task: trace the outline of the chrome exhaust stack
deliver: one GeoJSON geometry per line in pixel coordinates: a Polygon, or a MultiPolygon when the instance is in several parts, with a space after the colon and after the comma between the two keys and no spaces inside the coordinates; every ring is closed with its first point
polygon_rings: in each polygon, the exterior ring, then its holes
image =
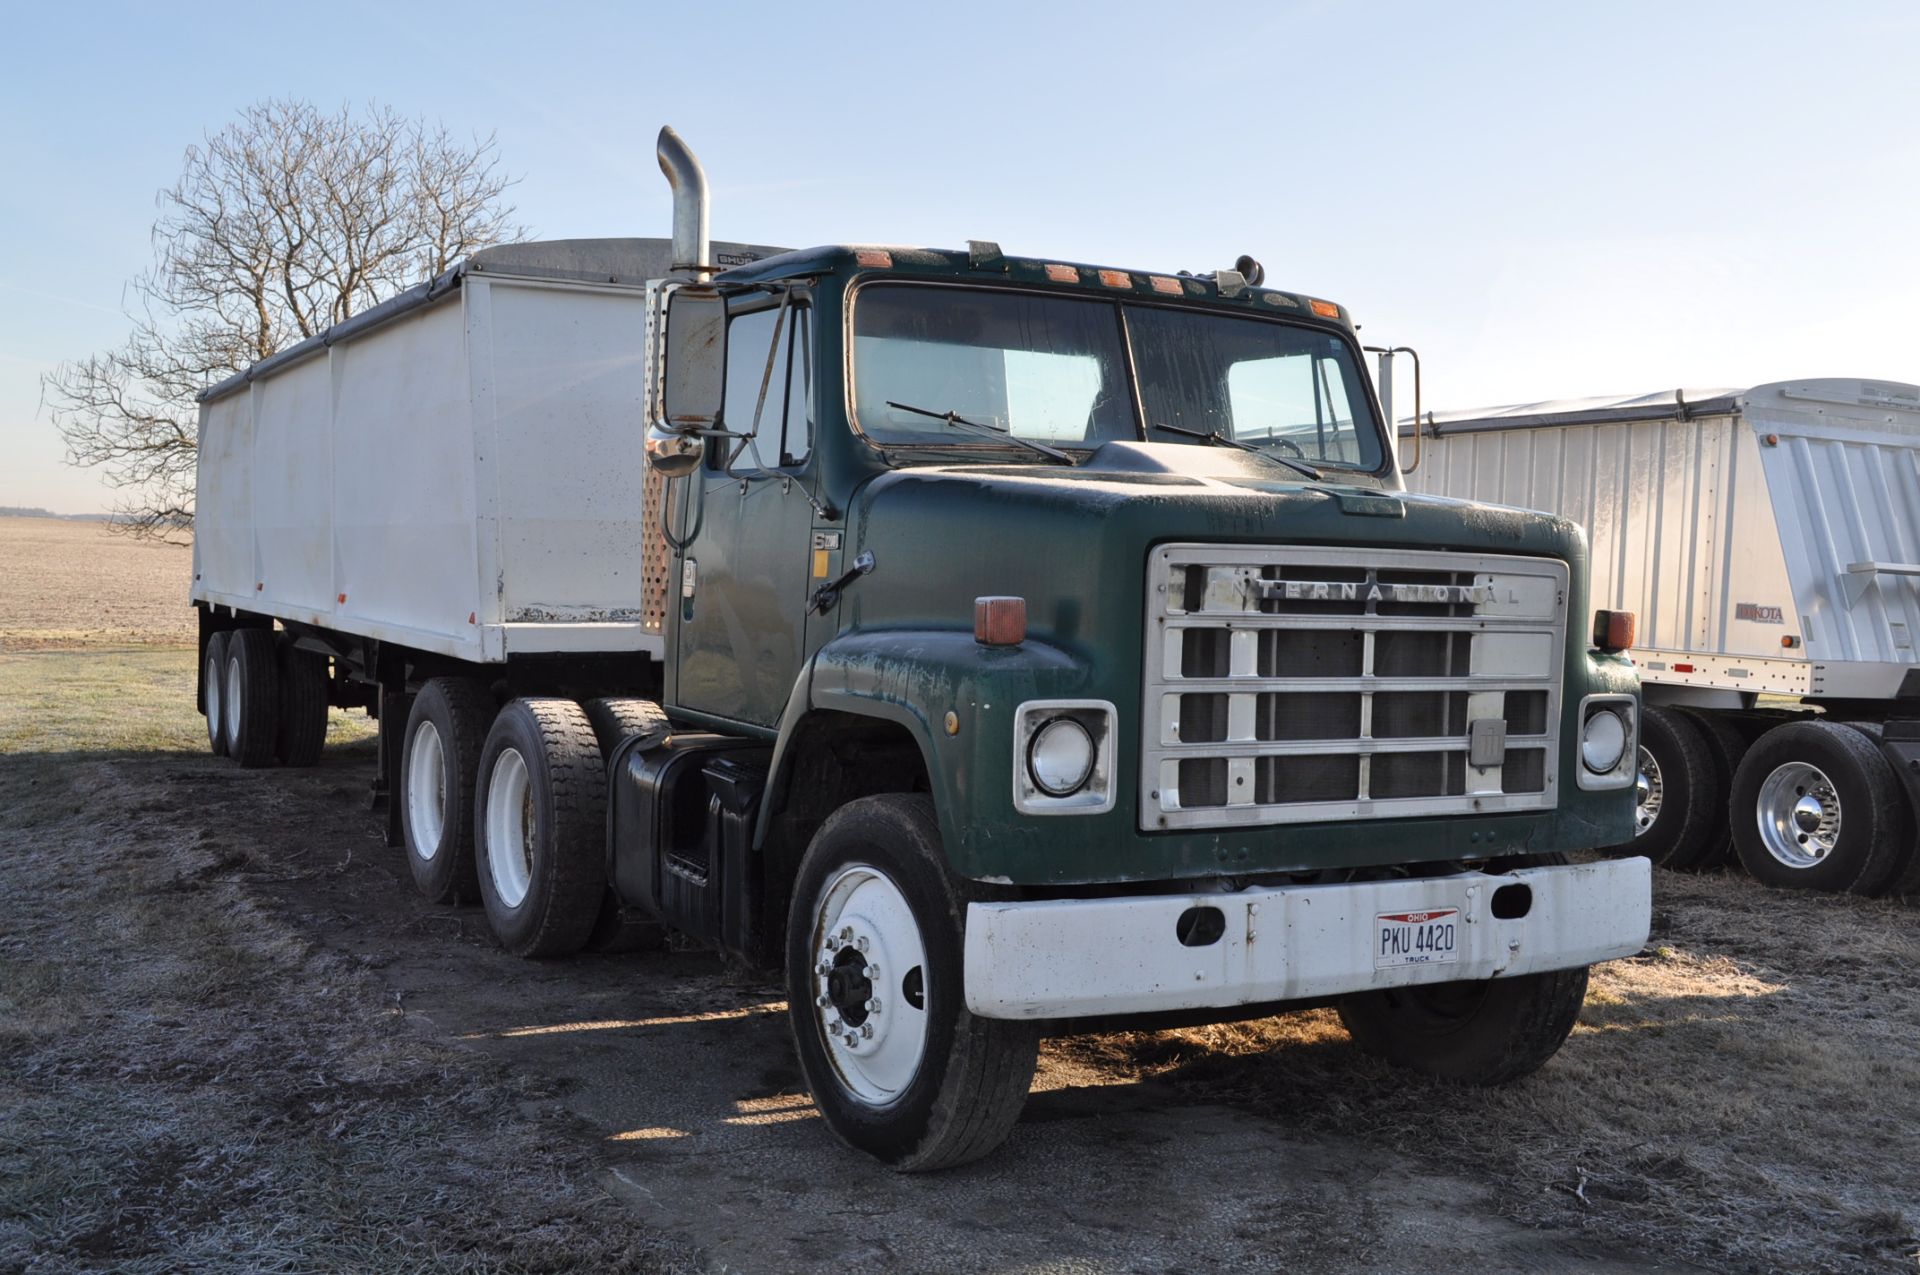
{"type": "Polygon", "coordinates": [[[687,272],[694,282],[706,282],[710,277],[709,203],[707,180],[701,164],[674,129],[668,126],[661,129],[657,143],[657,156],[660,167],[674,191],[672,242],[674,272],[687,272]]]}

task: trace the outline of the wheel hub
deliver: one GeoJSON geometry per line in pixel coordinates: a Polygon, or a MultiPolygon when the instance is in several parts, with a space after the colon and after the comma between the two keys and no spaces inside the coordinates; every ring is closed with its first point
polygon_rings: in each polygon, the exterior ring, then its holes
{"type": "Polygon", "coordinates": [[[1756,818],[1761,841],[1771,856],[1787,867],[1800,870],[1816,867],[1827,859],[1837,846],[1843,815],[1840,798],[1830,778],[1816,766],[1798,761],[1781,764],[1763,780],[1756,802],[1756,818]]]}
{"type": "Polygon", "coordinates": [[[925,948],[913,910],[895,884],[879,870],[861,864],[845,867],[826,885],[815,908],[813,967],[814,1016],[834,1069],[846,1088],[861,1101],[880,1106],[897,1098],[917,1073],[926,1044],[925,948]]]}
{"type": "Polygon", "coordinates": [[[1664,787],[1660,767],[1647,748],[1642,745],[1638,750],[1638,769],[1636,781],[1636,835],[1644,835],[1656,821],[1663,803],[1664,787]]]}

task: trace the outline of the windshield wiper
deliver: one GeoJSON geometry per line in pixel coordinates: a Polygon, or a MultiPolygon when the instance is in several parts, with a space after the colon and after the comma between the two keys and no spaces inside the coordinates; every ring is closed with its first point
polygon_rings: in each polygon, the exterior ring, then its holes
{"type": "Polygon", "coordinates": [[[950,427],[965,427],[1011,442],[1070,466],[1078,463],[1068,453],[1016,435],[1001,427],[968,419],[951,411],[941,412],[893,401],[885,401],[889,407],[943,421],[950,427]]]}
{"type": "Polygon", "coordinates": [[[1258,446],[1215,432],[1199,431],[1157,422],[1151,428],[1202,440],[1211,444],[1234,448],[1254,454],[1265,460],[1288,467],[1312,480],[1321,480],[1324,476],[1319,470],[1303,462],[1295,461],[1273,454],[1258,446]]]}

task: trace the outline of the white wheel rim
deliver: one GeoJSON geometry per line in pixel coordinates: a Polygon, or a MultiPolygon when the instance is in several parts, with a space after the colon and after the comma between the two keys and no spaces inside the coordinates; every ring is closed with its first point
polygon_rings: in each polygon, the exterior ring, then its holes
{"type": "Polygon", "coordinates": [[[841,1083],[856,1098],[873,1107],[897,1101],[916,1075],[926,1050],[928,1015],[925,945],[911,907],[893,880],[874,866],[857,864],[844,867],[823,889],[815,908],[811,943],[814,1022],[841,1083]]]}
{"type": "Polygon", "coordinates": [[[497,756],[488,785],[486,818],[488,871],[497,896],[509,908],[518,907],[528,893],[531,877],[535,820],[529,771],[523,758],[516,749],[506,748],[497,756]]]}
{"type": "Polygon", "coordinates": [[[238,656],[231,656],[228,661],[226,677],[226,691],[224,699],[225,726],[227,738],[230,743],[237,741],[240,732],[241,710],[241,673],[238,656]]]}
{"type": "Polygon", "coordinates": [[[446,808],[446,773],[444,752],[437,728],[431,720],[425,720],[415,731],[408,754],[406,793],[409,823],[414,834],[415,850],[423,860],[431,860],[436,856],[444,833],[446,808]]]}
{"type": "Polygon", "coordinates": [[[1803,762],[1788,762],[1774,769],[1762,783],[1756,804],[1757,827],[1766,850],[1781,864],[1797,870],[1811,869],[1824,862],[1836,847],[1842,824],[1841,802],[1831,780],[1819,768],[1803,762]]]}
{"type": "Polygon", "coordinates": [[[206,704],[206,715],[210,740],[217,741],[223,727],[223,676],[218,660],[208,659],[204,681],[206,704]]]}

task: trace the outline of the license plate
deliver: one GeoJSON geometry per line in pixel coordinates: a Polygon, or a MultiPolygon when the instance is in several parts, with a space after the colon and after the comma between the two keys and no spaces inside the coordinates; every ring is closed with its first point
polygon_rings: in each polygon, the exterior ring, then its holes
{"type": "Polygon", "coordinates": [[[1414,965],[1454,962],[1458,959],[1459,909],[1449,909],[1377,914],[1374,932],[1374,957],[1376,969],[1414,965]]]}

